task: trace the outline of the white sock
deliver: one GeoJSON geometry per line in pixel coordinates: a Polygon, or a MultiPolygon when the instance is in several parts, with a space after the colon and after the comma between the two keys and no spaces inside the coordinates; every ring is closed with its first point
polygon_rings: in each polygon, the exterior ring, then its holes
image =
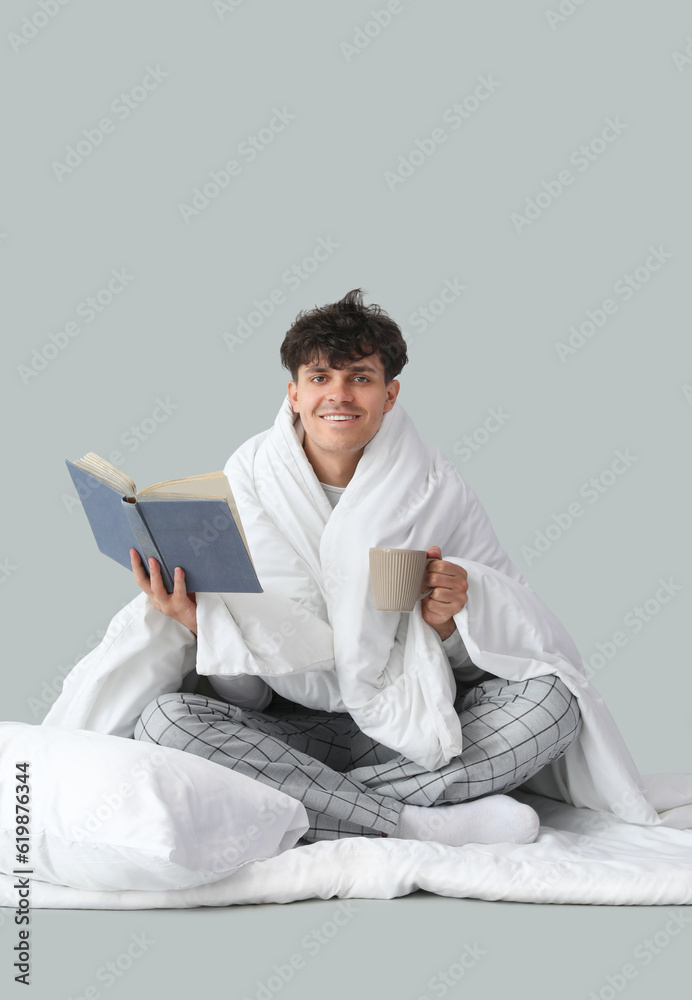
{"type": "Polygon", "coordinates": [[[512,843],[525,844],[532,843],[538,835],[539,817],[532,808],[506,795],[497,794],[458,804],[429,807],[406,805],[402,809],[394,838],[435,841],[452,846],[462,846],[469,843],[512,843]]]}

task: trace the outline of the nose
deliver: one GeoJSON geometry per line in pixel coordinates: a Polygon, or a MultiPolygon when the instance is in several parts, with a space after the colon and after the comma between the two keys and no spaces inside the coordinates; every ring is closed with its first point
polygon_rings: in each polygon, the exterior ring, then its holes
{"type": "Polygon", "coordinates": [[[345,378],[332,379],[329,389],[328,396],[330,400],[335,402],[340,401],[352,401],[354,397],[353,387],[349,383],[346,377],[345,378]]]}

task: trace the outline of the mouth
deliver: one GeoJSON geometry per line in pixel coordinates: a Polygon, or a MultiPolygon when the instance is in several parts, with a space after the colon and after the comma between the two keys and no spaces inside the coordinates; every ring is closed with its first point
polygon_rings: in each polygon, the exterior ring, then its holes
{"type": "Polygon", "coordinates": [[[359,415],[345,414],[326,414],[319,417],[329,423],[338,424],[347,424],[352,423],[359,419],[359,415]]]}

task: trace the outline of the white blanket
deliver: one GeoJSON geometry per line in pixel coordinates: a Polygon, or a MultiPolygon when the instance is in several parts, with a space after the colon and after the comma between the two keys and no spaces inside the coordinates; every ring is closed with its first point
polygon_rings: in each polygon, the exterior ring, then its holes
{"type": "MultiPolygon", "coordinates": [[[[296,848],[284,855],[287,871],[307,871],[314,858],[364,857],[366,866],[359,884],[363,895],[390,896],[413,890],[423,883],[410,877],[403,889],[396,863],[388,881],[373,872],[386,858],[414,866],[428,858],[443,858],[451,895],[477,895],[476,889],[450,875],[463,850],[475,869],[480,853],[493,870],[492,888],[484,897],[564,902],[692,902],[692,775],[640,776],[605,703],[585,677],[578,650],[557,619],[534,592],[500,546],[480,501],[436,448],[425,447],[400,404],[386,414],[379,432],[367,447],[351,482],[333,512],[302,450],[300,422],[296,423],[287,398],[272,428],[243,444],[226,466],[264,593],[262,595],[198,594],[197,670],[202,675],[258,674],[277,692],[311,707],[350,711],[363,730],[432,768],[456,753],[464,738],[453,709],[453,678],[437,636],[423,621],[418,606],[410,616],[375,611],[368,580],[369,546],[428,548],[440,544],[444,558],[463,566],[469,574],[468,604],[454,619],[474,664],[496,675],[513,679],[556,673],[578,698],[583,718],[582,733],[561,759],[546,767],[523,787],[555,827],[571,830],[579,816],[590,816],[561,890],[554,877],[547,893],[536,874],[549,862],[561,865],[570,837],[541,834],[538,845],[458,849],[358,839],[296,848]],[[574,872],[588,863],[605,874],[601,890],[594,888],[590,899],[575,889],[574,872]],[[636,900],[623,893],[623,872],[647,873],[636,900]],[[626,844],[624,868],[606,874],[613,842],[626,844]],[[497,868],[498,858],[518,858],[520,866],[533,888],[518,880],[514,863],[497,868]],[[609,814],[606,839],[601,834],[604,813],[609,814]],[[309,856],[304,870],[292,858],[309,856]],[[539,864],[521,867],[529,857],[539,864]],[[671,867],[683,881],[671,880],[671,867]],[[372,891],[362,889],[372,876],[372,891]]],[[[176,690],[194,663],[195,645],[187,628],[157,612],[142,593],[115,617],[104,640],[73,669],[45,722],[131,737],[138,714],[156,694],[176,690]]],[[[301,880],[284,889],[280,875],[275,889],[267,890],[264,872],[282,872],[282,858],[250,865],[242,876],[149,906],[280,900],[343,893],[330,880],[306,890],[301,880]]],[[[147,905],[123,893],[121,901],[75,903],[74,905],[147,905]]],[[[50,894],[45,905],[73,905],[50,894]]],[[[432,891],[444,891],[439,882],[425,883],[432,891]]]]}
{"type": "MultiPolygon", "coordinates": [[[[287,396],[271,429],[252,438],[234,453],[226,468],[264,594],[198,594],[197,672],[209,675],[259,674],[278,692],[309,707],[350,712],[362,730],[431,770],[460,752],[464,738],[453,706],[454,678],[435,631],[423,622],[419,604],[410,615],[376,611],[369,584],[368,551],[370,546],[423,548],[439,544],[444,558],[463,566],[469,575],[468,603],[454,619],[473,662],[490,673],[515,680],[556,673],[579,699],[583,720],[582,733],[563,756],[530,781],[530,791],[556,796],[576,806],[611,811],[631,823],[692,827],[692,779],[672,799],[661,782],[655,805],[644,795],[642,780],[607,707],[586,678],[578,650],[559,621],[535,593],[501,547],[478,498],[437,448],[424,445],[400,403],[384,415],[380,430],[369,443],[337,507],[332,510],[301,445],[302,430],[287,396]]],[[[190,646],[191,633],[159,613],[140,595],[112,623],[101,645],[76,666],[45,722],[130,736],[144,699],[178,687],[183,669],[191,668],[192,647],[179,662],[179,644],[190,646]],[[162,682],[156,691],[152,662],[162,682]],[[121,696],[127,705],[117,718],[121,696]]]]}
{"type": "MultiPolygon", "coordinates": [[[[271,859],[252,862],[222,880],[188,889],[151,891],[91,891],[32,881],[31,904],[35,908],[121,909],[180,908],[288,902],[313,898],[389,899],[422,890],[445,896],[522,902],[606,905],[692,905],[692,833],[666,828],[647,828],[621,822],[614,815],[579,809],[539,796],[518,796],[538,810],[542,824],[537,842],[529,845],[469,845],[458,849],[440,844],[385,838],[349,838],[298,846],[271,859]]],[[[16,877],[0,875],[0,906],[17,906],[16,877]]]]}

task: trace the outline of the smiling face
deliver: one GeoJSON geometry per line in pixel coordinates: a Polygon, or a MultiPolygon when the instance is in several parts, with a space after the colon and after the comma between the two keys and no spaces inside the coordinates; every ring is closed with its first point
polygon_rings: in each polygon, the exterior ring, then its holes
{"type": "Polygon", "coordinates": [[[320,481],[336,486],[344,486],[348,484],[365,447],[378,431],[384,414],[393,408],[400,386],[396,379],[385,384],[384,369],[379,353],[351,362],[342,369],[331,368],[321,359],[299,367],[297,382],[288,382],[288,393],[294,412],[300,415],[305,432],[304,450],[320,481]]]}

